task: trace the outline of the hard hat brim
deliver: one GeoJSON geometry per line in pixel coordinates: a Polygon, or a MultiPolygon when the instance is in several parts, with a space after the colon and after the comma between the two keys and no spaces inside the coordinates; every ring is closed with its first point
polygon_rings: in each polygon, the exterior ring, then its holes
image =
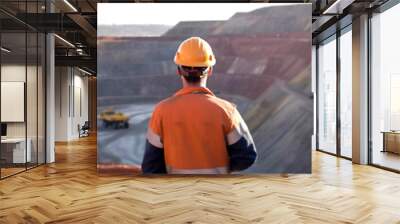
{"type": "Polygon", "coordinates": [[[180,60],[176,55],[173,62],[177,65],[183,66],[196,67],[211,67],[215,65],[216,63],[216,59],[205,62],[187,62],[180,60]]]}

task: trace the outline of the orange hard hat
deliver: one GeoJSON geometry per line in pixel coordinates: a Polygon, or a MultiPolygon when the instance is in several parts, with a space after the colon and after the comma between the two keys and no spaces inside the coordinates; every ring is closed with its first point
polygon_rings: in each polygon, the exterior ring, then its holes
{"type": "Polygon", "coordinates": [[[183,66],[196,67],[210,67],[216,64],[216,60],[211,47],[205,40],[199,37],[190,37],[181,43],[177,51],[175,56],[174,61],[177,65],[183,66]]]}

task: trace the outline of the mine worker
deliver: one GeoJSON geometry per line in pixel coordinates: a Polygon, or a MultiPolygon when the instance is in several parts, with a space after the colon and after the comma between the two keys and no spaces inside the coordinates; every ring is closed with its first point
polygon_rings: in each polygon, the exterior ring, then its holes
{"type": "Polygon", "coordinates": [[[254,163],[257,155],[254,143],[247,126],[236,108],[234,104],[215,96],[211,90],[206,87],[207,78],[211,75],[216,59],[210,46],[206,41],[198,37],[191,37],[181,43],[176,53],[174,61],[177,66],[177,73],[181,77],[183,88],[170,97],[157,104],[150,120],[147,135],[146,148],[141,170],[145,174],[159,174],[163,173],[176,174],[225,174],[246,169],[254,163]]]}

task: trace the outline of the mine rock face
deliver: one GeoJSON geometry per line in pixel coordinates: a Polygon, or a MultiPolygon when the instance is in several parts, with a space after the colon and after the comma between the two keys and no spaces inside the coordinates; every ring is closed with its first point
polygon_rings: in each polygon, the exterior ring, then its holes
{"type": "Polygon", "coordinates": [[[173,61],[176,50],[180,42],[191,36],[200,36],[209,42],[213,49],[217,60],[213,76],[209,77],[208,85],[217,95],[235,103],[246,120],[254,138],[259,156],[257,162],[245,172],[271,172],[302,173],[311,171],[311,141],[313,118],[313,102],[311,97],[311,17],[311,8],[307,5],[288,5],[263,8],[246,13],[237,13],[226,21],[214,21],[180,22],[159,37],[127,37],[121,38],[99,37],[98,44],[99,73],[98,78],[98,109],[99,113],[110,105],[130,115],[130,128],[123,130],[103,130],[99,124],[99,163],[118,163],[140,165],[143,156],[145,136],[148,120],[155,104],[162,99],[170,96],[181,87],[180,80],[176,73],[176,66],[173,61]]]}
{"type": "Polygon", "coordinates": [[[219,27],[225,23],[225,21],[184,21],[179,23],[166,32],[163,36],[170,36],[183,38],[185,39],[192,36],[207,36],[213,33],[215,29],[219,27]]]}
{"type": "Polygon", "coordinates": [[[285,6],[276,6],[261,8],[248,13],[237,13],[224,23],[213,31],[213,35],[255,35],[260,34],[262,35],[272,33],[272,34],[302,32],[307,32],[311,30],[311,21],[308,15],[311,15],[311,8],[298,5],[287,5],[285,6]]]}

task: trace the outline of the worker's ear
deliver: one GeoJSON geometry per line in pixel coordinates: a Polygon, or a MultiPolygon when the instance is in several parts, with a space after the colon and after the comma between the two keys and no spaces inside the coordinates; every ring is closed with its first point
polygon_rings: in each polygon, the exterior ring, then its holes
{"type": "Polygon", "coordinates": [[[208,76],[211,76],[213,71],[213,69],[214,68],[210,67],[208,73],[207,77],[208,76]]]}

